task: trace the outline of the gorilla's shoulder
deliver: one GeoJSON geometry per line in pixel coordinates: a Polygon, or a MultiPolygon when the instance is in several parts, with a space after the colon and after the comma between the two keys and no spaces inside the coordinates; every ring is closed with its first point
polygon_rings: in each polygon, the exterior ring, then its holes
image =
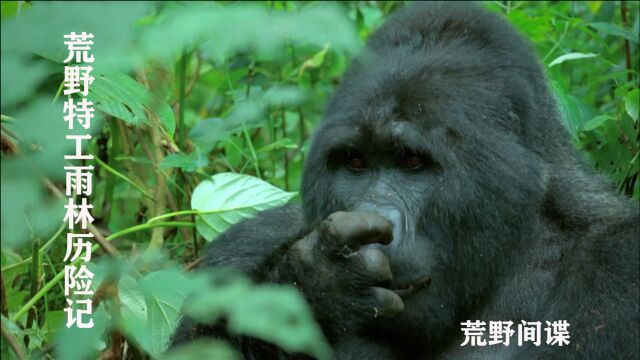
{"type": "Polygon", "coordinates": [[[303,232],[304,217],[301,206],[297,204],[288,204],[259,212],[253,217],[235,224],[210,243],[206,250],[207,254],[199,267],[224,266],[230,266],[245,272],[251,272],[263,262],[267,255],[299,237],[303,232]]]}
{"type": "Polygon", "coordinates": [[[304,218],[302,209],[299,204],[288,204],[266,210],[259,213],[254,217],[243,221],[235,225],[233,229],[236,232],[251,231],[253,233],[255,228],[259,228],[263,231],[262,235],[271,235],[277,237],[284,234],[280,233],[288,233],[297,228],[302,226],[304,218]],[[288,226],[281,226],[286,223],[288,226]]]}

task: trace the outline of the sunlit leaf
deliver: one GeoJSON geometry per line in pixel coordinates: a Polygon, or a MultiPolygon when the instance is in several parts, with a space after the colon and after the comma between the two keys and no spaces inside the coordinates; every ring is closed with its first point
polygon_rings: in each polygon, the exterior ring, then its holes
{"type": "Polygon", "coordinates": [[[300,69],[298,76],[300,78],[304,72],[308,68],[316,68],[322,65],[325,57],[329,49],[330,44],[325,44],[322,50],[313,55],[312,57],[304,62],[300,69]]]}
{"type": "Polygon", "coordinates": [[[604,114],[597,116],[590,120],[586,123],[585,124],[583,129],[586,131],[589,131],[594,129],[602,125],[606,122],[613,119],[611,116],[604,114]]]}
{"type": "Polygon", "coordinates": [[[259,149],[258,152],[268,152],[280,149],[297,149],[299,145],[295,143],[292,139],[288,138],[281,138],[283,139],[279,139],[276,141],[271,143],[264,147],[259,149]]]}
{"type": "Polygon", "coordinates": [[[254,216],[260,211],[285,204],[297,194],[286,192],[252,176],[229,173],[222,173],[213,176],[208,180],[201,182],[193,192],[191,200],[191,207],[201,212],[197,218],[196,225],[199,232],[204,238],[210,241],[232,225],[254,216]]]}
{"type": "Polygon", "coordinates": [[[599,55],[591,53],[587,53],[571,52],[573,53],[568,53],[560,56],[553,60],[548,66],[551,67],[562,63],[567,61],[580,59],[591,58],[598,56],[599,55]]]}
{"type": "Polygon", "coordinates": [[[638,121],[640,102],[640,89],[634,89],[627,94],[624,98],[625,109],[629,115],[634,121],[638,121]]]}

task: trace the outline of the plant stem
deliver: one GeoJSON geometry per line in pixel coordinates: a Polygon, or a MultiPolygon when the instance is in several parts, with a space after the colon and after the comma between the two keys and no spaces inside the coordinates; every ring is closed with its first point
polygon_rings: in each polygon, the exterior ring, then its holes
{"type": "Polygon", "coordinates": [[[142,194],[151,199],[153,199],[153,198],[150,193],[127,177],[123,174],[114,169],[101,160],[99,157],[95,156],[94,159],[99,165],[109,172],[118,177],[124,180],[130,184],[142,193],[142,194]]]}
{"type": "MultiPolygon", "coordinates": [[[[59,272],[48,282],[21,308],[15,313],[11,320],[16,322],[32,307],[52,288],[62,279],[64,278],[64,269],[59,272]]],[[[169,227],[173,226],[178,227],[194,227],[195,224],[188,222],[160,222],[151,224],[147,223],[135,226],[113,233],[105,239],[109,241],[134,232],[145,230],[158,227],[169,227]]],[[[69,265],[76,265],[83,261],[80,257],[69,265]]],[[[91,252],[95,251],[99,248],[98,244],[92,245],[91,252]]]]}
{"type": "Polygon", "coordinates": [[[200,211],[196,210],[180,210],[182,211],[178,211],[164,214],[151,218],[147,221],[147,224],[159,220],[177,216],[188,215],[197,215],[201,213],[200,211]]]}
{"type": "MultiPolygon", "coordinates": [[[[631,61],[630,48],[629,40],[626,38],[624,38],[624,43],[625,57],[627,73],[627,80],[631,83],[633,80],[633,74],[631,61]]],[[[623,26],[626,30],[627,26],[627,6],[626,1],[621,1],[621,14],[623,26]]]]}
{"type": "MultiPolygon", "coordinates": [[[[56,232],[39,250],[41,253],[47,250],[51,245],[63,231],[67,225],[63,222],[60,227],[56,232]]],[[[17,263],[11,264],[6,266],[1,269],[2,272],[6,271],[24,264],[26,264],[32,261],[32,257],[29,257],[17,263]]]]}

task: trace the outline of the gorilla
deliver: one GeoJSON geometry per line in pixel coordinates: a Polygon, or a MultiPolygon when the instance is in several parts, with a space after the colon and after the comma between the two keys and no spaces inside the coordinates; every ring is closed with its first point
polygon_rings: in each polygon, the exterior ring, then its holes
{"type": "MultiPolygon", "coordinates": [[[[254,281],[293,285],[304,295],[338,359],[523,358],[637,358],[639,351],[639,205],[617,194],[607,180],[597,174],[569,142],[542,68],[531,47],[504,19],[473,4],[448,2],[413,4],[395,14],[370,37],[366,51],[353,62],[329,104],[306,160],[302,186],[302,206],[289,205],[265,211],[230,228],[212,243],[200,268],[227,266],[249,275],[254,281]],[[487,337],[490,321],[512,321],[514,330],[522,321],[542,323],[567,320],[570,342],[562,346],[546,344],[544,330],[541,344],[517,344],[517,334],[512,335],[510,345],[463,346],[462,322],[484,320],[487,337]]],[[[202,336],[228,338],[247,359],[300,357],[256,339],[229,336],[219,324],[203,325],[185,317],[174,336],[173,345],[202,336]]]]}

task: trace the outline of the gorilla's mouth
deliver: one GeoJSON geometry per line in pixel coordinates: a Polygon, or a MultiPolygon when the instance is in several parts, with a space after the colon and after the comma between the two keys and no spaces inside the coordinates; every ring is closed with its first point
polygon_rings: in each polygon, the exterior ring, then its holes
{"type": "Polygon", "coordinates": [[[431,277],[427,276],[418,280],[407,285],[396,288],[390,289],[397,294],[402,298],[407,298],[418,292],[420,290],[430,285],[431,281],[431,277]]]}

